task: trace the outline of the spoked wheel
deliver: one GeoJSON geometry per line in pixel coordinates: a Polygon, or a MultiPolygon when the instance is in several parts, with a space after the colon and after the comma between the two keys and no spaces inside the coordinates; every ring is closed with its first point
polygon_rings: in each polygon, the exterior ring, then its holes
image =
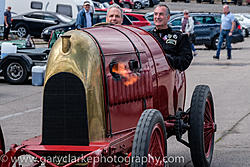
{"type": "Polygon", "coordinates": [[[5,147],[3,135],[1,128],[1,125],[0,128],[0,167],[2,162],[2,160],[1,162],[3,154],[5,154],[5,147]]]}
{"type": "Polygon", "coordinates": [[[137,126],[133,142],[132,153],[132,158],[131,167],[162,167],[167,165],[163,163],[164,158],[167,154],[167,138],[166,131],[163,118],[161,113],[157,110],[151,109],[147,109],[149,110],[145,110],[141,116],[137,126]],[[160,158],[160,161],[156,161],[159,160],[160,158]]]}
{"type": "Polygon", "coordinates": [[[214,147],[214,137],[216,129],[216,126],[214,116],[214,107],[212,95],[208,86],[204,85],[200,85],[195,88],[195,89],[193,94],[191,103],[189,123],[190,123],[190,129],[188,135],[188,137],[190,145],[190,150],[193,163],[195,167],[209,167],[211,163],[214,147]]]}

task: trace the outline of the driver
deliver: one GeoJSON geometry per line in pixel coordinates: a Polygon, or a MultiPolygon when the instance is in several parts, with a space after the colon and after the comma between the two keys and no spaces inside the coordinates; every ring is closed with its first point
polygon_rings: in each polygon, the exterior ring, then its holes
{"type": "Polygon", "coordinates": [[[170,11],[167,5],[159,4],[154,10],[154,18],[155,28],[150,32],[159,42],[163,48],[166,54],[166,59],[167,57],[168,61],[173,68],[182,71],[186,70],[189,66],[190,65],[193,58],[192,54],[191,45],[188,38],[187,34],[183,34],[179,31],[173,31],[167,24],[170,18],[170,11]]]}

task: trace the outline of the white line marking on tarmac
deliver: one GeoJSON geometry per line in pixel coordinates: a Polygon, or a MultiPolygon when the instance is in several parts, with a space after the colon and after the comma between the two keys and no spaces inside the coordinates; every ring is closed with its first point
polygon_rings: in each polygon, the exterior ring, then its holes
{"type": "Polygon", "coordinates": [[[41,109],[41,107],[37,107],[37,108],[30,109],[22,112],[17,113],[4,116],[0,117],[0,121],[3,120],[14,117],[26,114],[27,113],[35,112],[36,111],[41,109]]]}

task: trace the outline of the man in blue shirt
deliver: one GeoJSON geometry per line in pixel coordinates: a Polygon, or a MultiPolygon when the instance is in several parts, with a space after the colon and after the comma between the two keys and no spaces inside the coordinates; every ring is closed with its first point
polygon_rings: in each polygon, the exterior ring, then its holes
{"type": "Polygon", "coordinates": [[[232,34],[234,30],[235,26],[235,19],[233,14],[229,11],[229,7],[228,5],[224,5],[223,8],[223,13],[221,17],[221,23],[220,32],[219,41],[218,43],[216,56],[215,56],[212,58],[219,59],[220,54],[221,46],[223,42],[224,38],[226,38],[227,54],[227,59],[231,59],[231,44],[232,34]]]}
{"type": "Polygon", "coordinates": [[[78,29],[91,27],[93,23],[93,14],[90,10],[90,3],[89,1],[85,1],[83,5],[83,9],[79,11],[78,16],[77,14],[76,24],[76,28],[78,29]]]}
{"type": "Polygon", "coordinates": [[[11,25],[11,14],[10,10],[11,12],[11,7],[9,6],[4,13],[4,40],[8,40],[8,36],[10,31],[11,25]]]}

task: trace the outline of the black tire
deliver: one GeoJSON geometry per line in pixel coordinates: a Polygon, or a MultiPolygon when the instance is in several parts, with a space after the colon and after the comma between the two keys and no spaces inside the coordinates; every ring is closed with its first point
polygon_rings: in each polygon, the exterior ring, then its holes
{"type": "Polygon", "coordinates": [[[214,137],[216,129],[215,121],[214,116],[214,107],[212,95],[208,86],[206,85],[200,85],[195,88],[192,98],[191,102],[190,115],[189,119],[190,127],[188,134],[188,138],[190,145],[190,149],[192,160],[194,167],[209,167],[211,163],[213,154],[214,146],[214,137]]]}
{"type": "Polygon", "coordinates": [[[210,4],[214,4],[214,0],[210,0],[210,4]]]}
{"type": "Polygon", "coordinates": [[[28,28],[27,27],[23,25],[19,25],[17,28],[17,36],[21,38],[23,38],[27,36],[28,34],[28,28]]]}
{"type": "Polygon", "coordinates": [[[212,50],[212,46],[207,44],[205,44],[205,47],[210,50],[211,48],[212,50]]]}
{"type": "Polygon", "coordinates": [[[197,3],[201,3],[201,0],[196,0],[197,3]]]}
{"type": "Polygon", "coordinates": [[[122,6],[125,8],[131,9],[131,5],[127,3],[126,3],[122,6]]]}
{"type": "Polygon", "coordinates": [[[243,28],[242,31],[244,37],[248,37],[249,35],[249,33],[247,29],[243,28]]]}
{"type": "Polygon", "coordinates": [[[149,0],[149,6],[152,7],[154,6],[153,0],[149,0]]]}
{"type": "MultiPolygon", "coordinates": [[[[219,35],[218,35],[214,37],[212,41],[211,48],[215,50],[217,50],[217,46],[219,41],[219,35]]],[[[226,48],[226,44],[225,39],[222,44],[221,49],[225,49],[226,48]]]]}
{"type": "Polygon", "coordinates": [[[137,9],[141,9],[142,8],[142,4],[139,2],[135,2],[134,4],[134,8],[137,9]]]}
{"type": "MultiPolygon", "coordinates": [[[[153,109],[148,109],[143,112],[137,125],[137,126],[133,142],[132,153],[132,158],[140,158],[147,157],[148,159],[148,154],[149,152],[152,157],[157,156],[150,152],[154,150],[160,151],[157,153],[155,154],[159,155],[159,152],[160,152],[161,156],[164,156],[161,154],[167,155],[167,135],[166,131],[162,114],[157,110],[153,109]],[[150,143],[156,140],[151,140],[151,135],[154,136],[156,131],[157,129],[159,133],[156,133],[162,143],[161,144],[165,143],[163,144],[165,145],[161,145],[162,150],[158,149],[152,149],[148,147],[152,146],[159,146],[159,144],[152,144],[150,143]]],[[[131,167],[146,167],[148,163],[142,163],[142,161],[138,162],[134,161],[131,162],[131,167]]],[[[153,136],[152,138],[155,139],[153,136]]],[[[163,163],[163,161],[160,162],[163,163]]]]}
{"type": "MultiPolygon", "coordinates": [[[[3,135],[2,130],[0,125],[0,152],[1,150],[4,155],[5,153],[5,144],[3,135]]],[[[1,164],[1,158],[0,160],[0,166],[1,164]]],[[[0,153],[0,158],[1,156],[1,151],[0,153]]]]}
{"type": "Polygon", "coordinates": [[[190,3],[190,0],[185,0],[185,3],[190,3]]]}
{"type": "Polygon", "coordinates": [[[12,84],[21,84],[27,81],[28,77],[28,74],[27,69],[25,65],[22,61],[14,60],[10,60],[4,64],[4,69],[3,71],[4,79],[8,82],[12,84]]]}

